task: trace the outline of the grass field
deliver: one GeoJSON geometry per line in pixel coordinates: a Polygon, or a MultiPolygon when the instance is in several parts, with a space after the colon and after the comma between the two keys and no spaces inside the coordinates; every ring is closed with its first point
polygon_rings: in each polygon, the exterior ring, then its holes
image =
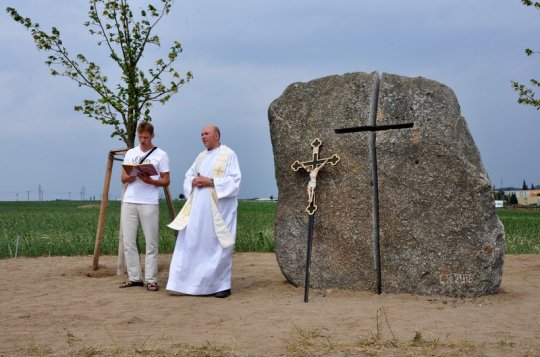
{"type": "MultiPolygon", "coordinates": [[[[33,202],[0,202],[0,258],[19,256],[33,257],[38,256],[68,256],[93,254],[99,214],[100,209],[99,205],[76,201],[33,202]]],[[[242,252],[249,251],[268,252],[275,251],[273,242],[275,202],[242,201],[239,203],[236,251],[242,252]]],[[[120,202],[114,201],[109,203],[100,250],[102,255],[116,254],[118,247],[118,235],[120,216],[120,202]]],[[[166,204],[162,202],[160,206],[160,253],[172,252],[175,240],[175,232],[166,226],[171,221],[166,204]]],[[[183,206],[183,200],[174,203],[176,213],[183,206]]],[[[143,237],[142,230],[138,236],[143,237]]],[[[141,238],[139,245],[144,244],[141,238]]]]}
{"type": "MultiPolygon", "coordinates": [[[[0,258],[19,256],[36,257],[34,256],[61,255],[68,256],[93,254],[100,205],[77,201],[65,201],[33,202],[0,202],[0,258]]],[[[236,251],[270,252],[274,251],[274,215],[276,207],[276,202],[239,201],[236,251]]],[[[520,209],[504,208],[497,211],[499,217],[505,227],[507,254],[540,254],[540,209],[520,209]]],[[[120,202],[111,201],[108,208],[101,248],[101,255],[117,254],[120,202]]],[[[172,252],[175,239],[173,231],[166,227],[170,220],[166,205],[161,202],[160,227],[160,253],[172,252]]],[[[183,201],[174,202],[176,212],[180,211],[183,201]]]]}
{"type": "Polygon", "coordinates": [[[510,254],[540,254],[540,209],[505,208],[496,210],[499,218],[504,225],[505,229],[506,248],[506,252],[510,254]]]}

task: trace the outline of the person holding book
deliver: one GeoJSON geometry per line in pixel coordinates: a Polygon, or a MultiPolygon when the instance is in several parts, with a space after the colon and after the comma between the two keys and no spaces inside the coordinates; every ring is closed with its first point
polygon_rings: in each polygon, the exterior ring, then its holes
{"type": "Polygon", "coordinates": [[[124,288],[136,286],[146,286],[149,291],[159,291],[157,277],[158,269],[158,255],[159,187],[166,187],[170,184],[169,159],[166,152],[156,147],[152,142],[154,135],[154,127],[149,121],[142,121],[137,129],[138,146],[127,151],[124,158],[121,178],[121,182],[127,185],[122,199],[121,214],[121,226],[123,237],[123,244],[128,276],[128,280],[121,284],[119,288],[124,288]],[[137,246],[137,233],[140,221],[146,244],[144,281],[142,275],[139,254],[137,246]],[[136,167],[144,164],[151,164],[156,172],[151,172],[140,169],[132,171],[129,167],[136,167]]]}
{"type": "Polygon", "coordinates": [[[231,293],[231,284],[232,256],[234,249],[236,232],[238,197],[241,178],[241,174],[237,157],[233,150],[220,143],[220,131],[215,125],[207,125],[202,129],[201,137],[206,150],[200,153],[185,175],[184,186],[184,193],[188,198],[181,211],[169,226],[179,232],[170,266],[168,283],[166,289],[170,294],[212,295],[218,298],[228,297],[231,293]]]}

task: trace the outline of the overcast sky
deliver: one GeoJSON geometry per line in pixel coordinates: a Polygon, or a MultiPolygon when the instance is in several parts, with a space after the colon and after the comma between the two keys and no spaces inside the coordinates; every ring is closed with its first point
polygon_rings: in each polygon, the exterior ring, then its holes
{"type": "MultiPolygon", "coordinates": [[[[180,194],[184,175],[197,153],[201,151],[200,130],[204,124],[215,123],[222,129],[222,142],[233,148],[239,157],[243,176],[241,198],[277,196],[267,113],[270,103],[281,95],[289,84],[336,74],[378,71],[413,77],[420,76],[441,82],[454,90],[494,186],[521,186],[523,181],[540,185],[540,169],[538,157],[540,113],[533,108],[516,104],[517,95],[511,87],[511,80],[526,82],[531,78],[540,79],[540,56],[526,57],[524,48],[540,49],[540,12],[524,5],[518,0],[493,1],[481,0],[276,0],[266,1],[244,0],[177,0],[168,16],[164,18],[157,30],[163,48],[147,52],[146,61],[164,57],[173,40],[181,41],[184,50],[174,67],[182,73],[192,71],[195,79],[186,85],[164,106],[154,106],[153,117],[156,133],[154,143],[168,152],[171,162],[171,191],[174,198],[180,194]]],[[[125,147],[117,138],[110,138],[111,129],[72,109],[84,99],[94,98],[93,93],[64,78],[50,76],[44,61],[47,54],[36,49],[29,33],[4,11],[7,6],[13,7],[48,30],[54,25],[61,31],[64,42],[72,54],[83,53],[90,59],[95,59],[112,78],[117,74],[106,58],[105,48],[98,46],[82,24],[86,22],[89,0],[0,0],[0,106],[2,150],[0,156],[0,200],[38,200],[40,186],[45,200],[101,197],[108,151],[125,147]]],[[[118,198],[120,190],[119,169],[116,163],[110,193],[112,199],[118,198]]],[[[138,8],[148,1],[130,1],[133,8],[138,8]]]]}

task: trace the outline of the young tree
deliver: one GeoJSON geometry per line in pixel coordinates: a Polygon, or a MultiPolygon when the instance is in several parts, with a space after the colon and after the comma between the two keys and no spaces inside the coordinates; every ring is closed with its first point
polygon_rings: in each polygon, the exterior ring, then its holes
{"type": "Polygon", "coordinates": [[[9,7],[5,9],[15,21],[23,25],[29,30],[38,49],[50,53],[45,63],[49,66],[52,75],[67,77],[76,82],[78,86],[90,88],[98,98],[84,100],[82,105],[75,106],[75,110],[114,128],[111,137],[118,136],[130,148],[134,147],[137,125],[140,120],[151,120],[150,109],[155,102],[165,104],[178,89],[192,78],[192,74],[188,71],[183,79],[172,65],[182,51],[181,44],[175,40],[165,59],[158,59],[146,71],[140,68],[140,61],[147,46],[151,45],[160,46],[160,38],[153,33],[156,26],[165,15],[169,13],[173,0],[159,0],[160,6],[149,4],[136,16],[132,11],[127,0],[89,0],[89,21],[84,23],[90,34],[98,37],[98,46],[103,46],[108,50],[110,58],[117,64],[121,74],[121,83],[110,84],[98,65],[81,54],[72,56],[64,45],[59,30],[54,26],[49,33],[42,30],[38,24],[20,15],[14,8],[9,7]]]}
{"type": "MultiPolygon", "coordinates": [[[[530,105],[534,107],[538,110],[540,110],[540,99],[535,97],[535,91],[540,85],[540,81],[534,79],[530,79],[530,83],[531,87],[527,87],[527,86],[518,82],[514,81],[511,82],[512,86],[519,94],[518,103],[526,105],[530,105]]],[[[540,9],[540,2],[528,0],[521,0],[525,6],[532,6],[537,9],[540,9]]],[[[538,54],[540,52],[528,48],[524,50],[528,57],[534,54],[538,54]]]]}
{"type": "Polygon", "coordinates": [[[510,197],[509,202],[510,205],[514,205],[518,204],[518,201],[516,196],[515,193],[512,193],[510,197]]]}
{"type": "Polygon", "coordinates": [[[525,180],[523,180],[522,190],[528,190],[528,187],[525,180]]]}

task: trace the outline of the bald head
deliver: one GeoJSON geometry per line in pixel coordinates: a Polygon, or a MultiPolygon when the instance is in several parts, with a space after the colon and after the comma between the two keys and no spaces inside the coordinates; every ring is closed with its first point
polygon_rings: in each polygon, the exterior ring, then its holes
{"type": "Polygon", "coordinates": [[[218,127],[214,125],[208,125],[204,126],[201,132],[201,137],[203,144],[208,150],[212,150],[216,148],[220,145],[220,131],[218,127]]]}

